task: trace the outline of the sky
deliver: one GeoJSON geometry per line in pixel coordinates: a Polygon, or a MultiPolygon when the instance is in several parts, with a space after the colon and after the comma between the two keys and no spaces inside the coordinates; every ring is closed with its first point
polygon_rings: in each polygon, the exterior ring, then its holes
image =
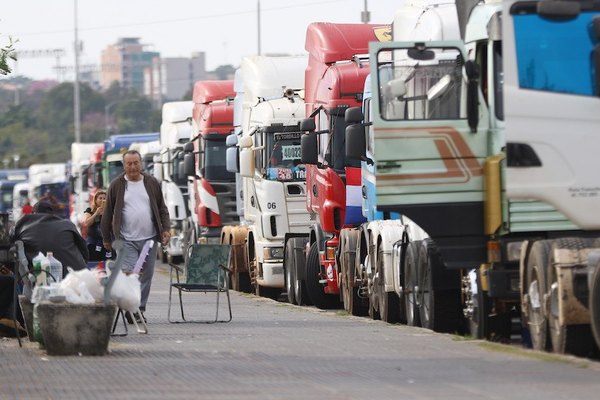
{"type": "MultiPolygon", "coordinates": [[[[102,49],[123,37],[139,37],[147,50],[160,52],[161,57],[190,57],[193,52],[206,52],[206,68],[210,71],[223,64],[239,65],[241,57],[258,53],[257,0],[16,0],[0,10],[0,46],[6,46],[10,37],[17,41],[15,48],[27,54],[39,50],[64,49],[65,55],[59,60],[64,75],[57,74],[56,57],[21,57],[17,64],[15,73],[37,79],[73,79],[75,28],[75,3],[77,7],[78,36],[83,45],[79,65],[99,64],[102,49]]],[[[307,25],[312,22],[360,23],[366,2],[370,13],[370,23],[389,24],[403,0],[260,0],[261,16],[261,54],[277,53],[304,54],[304,41],[307,25]]]]}

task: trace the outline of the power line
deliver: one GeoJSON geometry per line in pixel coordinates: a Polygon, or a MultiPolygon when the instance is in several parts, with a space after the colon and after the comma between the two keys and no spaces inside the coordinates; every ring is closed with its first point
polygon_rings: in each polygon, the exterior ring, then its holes
{"type": "MultiPolygon", "coordinates": [[[[150,21],[145,22],[110,25],[86,28],[79,28],[79,31],[94,31],[128,27],[143,26],[181,22],[212,19],[228,17],[237,15],[256,14],[256,9],[250,10],[215,14],[207,15],[166,20],[150,21]]],[[[261,12],[267,12],[284,10],[289,9],[303,8],[307,7],[333,3],[347,2],[347,0],[330,0],[328,1],[319,1],[298,5],[294,5],[275,7],[261,7],[261,12]]],[[[43,35],[53,34],[72,33],[72,29],[64,29],[66,30],[61,30],[37,32],[31,32],[12,34],[16,37],[21,37],[43,35]]]]}

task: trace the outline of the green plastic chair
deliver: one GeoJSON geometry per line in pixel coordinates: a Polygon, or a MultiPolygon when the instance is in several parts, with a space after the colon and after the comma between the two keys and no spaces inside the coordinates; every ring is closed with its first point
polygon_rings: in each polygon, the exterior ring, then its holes
{"type": "Polygon", "coordinates": [[[169,301],[168,308],[168,322],[173,323],[205,323],[228,322],[232,319],[231,305],[229,291],[229,274],[232,270],[228,269],[231,251],[230,245],[210,244],[194,244],[188,247],[187,256],[183,268],[169,262],[170,270],[169,301]],[[189,292],[216,293],[216,311],[214,319],[202,320],[195,319],[191,320],[186,318],[184,311],[182,292],[189,292]],[[171,320],[172,291],[174,287],[178,292],[181,316],[181,320],[171,320]],[[220,298],[221,292],[226,294],[229,315],[228,319],[219,320],[220,298]]]}

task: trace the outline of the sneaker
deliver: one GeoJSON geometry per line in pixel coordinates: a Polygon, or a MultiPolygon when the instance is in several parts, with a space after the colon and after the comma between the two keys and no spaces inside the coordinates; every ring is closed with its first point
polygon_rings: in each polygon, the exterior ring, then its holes
{"type": "Polygon", "coordinates": [[[147,323],[146,317],[144,315],[142,311],[134,313],[134,316],[137,323],[142,323],[142,318],[144,323],[147,323]]]}

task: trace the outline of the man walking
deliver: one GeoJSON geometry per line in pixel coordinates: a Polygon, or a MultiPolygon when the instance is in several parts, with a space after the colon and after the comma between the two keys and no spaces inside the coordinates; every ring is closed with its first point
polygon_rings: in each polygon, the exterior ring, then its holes
{"type": "MultiPolygon", "coordinates": [[[[140,153],[134,150],[130,150],[123,154],[124,172],[112,181],[109,186],[103,215],[101,221],[101,228],[104,247],[108,250],[112,250],[112,242],[117,239],[123,240],[123,252],[125,272],[131,272],[147,240],[152,239],[156,241],[160,239],[164,246],[170,241],[168,210],[164,202],[163,196],[159,182],[153,177],[142,172],[142,159],[140,153]]],[[[149,295],[156,257],[156,245],[154,245],[147,255],[140,279],[141,285],[141,301],[140,310],[143,314],[135,317],[145,319],[143,315],[149,295]]]]}

